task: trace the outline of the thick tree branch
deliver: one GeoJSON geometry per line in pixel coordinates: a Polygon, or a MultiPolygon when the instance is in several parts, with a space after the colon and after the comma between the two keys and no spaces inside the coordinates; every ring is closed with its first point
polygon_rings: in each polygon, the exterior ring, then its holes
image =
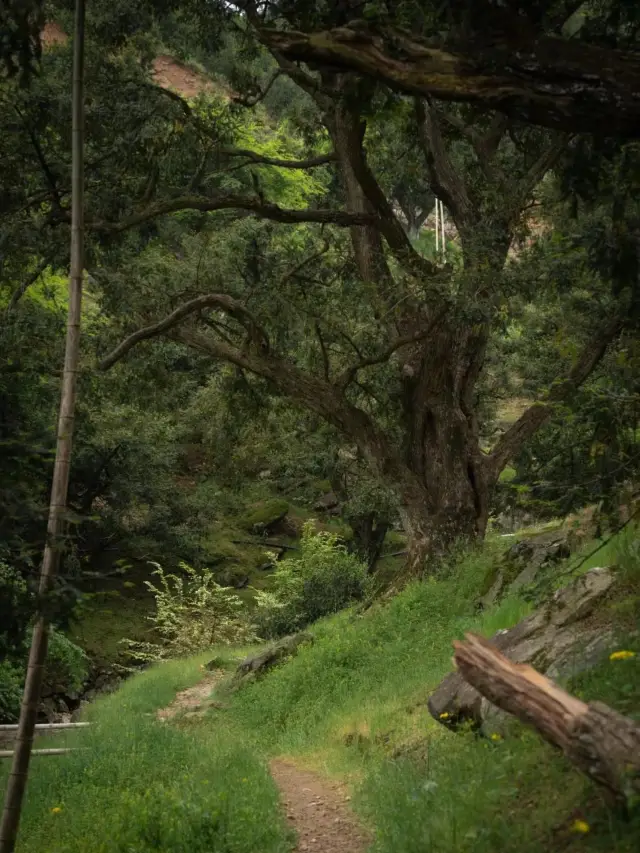
{"type": "Polygon", "coordinates": [[[531,28],[514,29],[483,39],[481,33],[474,38],[421,41],[404,31],[385,26],[374,29],[357,22],[349,26],[309,33],[261,28],[258,34],[265,45],[291,60],[303,61],[315,67],[334,67],[371,76],[398,90],[423,97],[430,96],[446,100],[480,103],[526,122],[569,131],[591,131],[601,134],[637,137],[640,133],[640,57],[637,53],[603,48],[579,41],[547,36],[531,28]]]}
{"type": "Polygon", "coordinates": [[[277,389],[298,404],[322,417],[358,444],[366,458],[375,465],[380,475],[396,482],[410,480],[414,488],[419,489],[418,481],[408,470],[389,437],[380,431],[366,413],[349,402],[335,385],[301,370],[290,362],[274,354],[255,351],[243,351],[190,329],[174,329],[169,333],[172,338],[213,357],[236,365],[272,382],[277,389]]]}
{"type": "MultiPolygon", "coordinates": [[[[230,157],[242,157],[256,164],[276,166],[281,168],[302,169],[314,168],[335,161],[336,157],[333,152],[297,161],[293,160],[267,157],[251,150],[238,148],[231,146],[218,146],[216,150],[221,154],[230,157]]],[[[175,102],[179,104],[186,116],[192,121],[205,137],[216,142],[218,137],[215,132],[215,128],[209,127],[205,121],[195,114],[189,102],[178,93],[149,82],[147,86],[160,94],[165,95],[175,102]]],[[[282,75],[283,71],[279,69],[274,73],[273,80],[282,75]]]]}
{"type": "Polygon", "coordinates": [[[349,135],[347,149],[352,170],[366,197],[378,215],[378,227],[397,260],[413,274],[421,278],[432,278],[440,272],[436,265],[427,260],[414,249],[405,230],[395,214],[392,207],[369,167],[362,146],[362,141],[351,127],[349,135]]]}
{"type": "Polygon", "coordinates": [[[359,371],[367,367],[387,362],[394,353],[403,347],[424,340],[443,319],[447,311],[447,308],[442,308],[434,319],[429,323],[427,327],[416,333],[399,337],[394,340],[383,350],[374,356],[363,358],[357,363],[346,370],[337,381],[336,385],[343,390],[347,388],[349,384],[354,381],[359,371]]]}
{"type": "Polygon", "coordinates": [[[16,289],[12,294],[7,305],[5,312],[7,316],[15,308],[30,286],[35,283],[45,270],[50,262],[48,259],[43,259],[36,268],[16,289]]]}
{"type": "Polygon", "coordinates": [[[119,344],[100,364],[100,370],[108,370],[139,342],[154,337],[167,331],[181,322],[188,316],[200,310],[208,308],[219,308],[231,316],[243,325],[253,343],[263,350],[268,350],[269,346],[268,337],[252,315],[240,302],[225,294],[211,294],[195,298],[179,307],[161,321],[141,329],[132,334],[119,344]]]}
{"type": "Polygon", "coordinates": [[[420,140],[429,172],[433,191],[444,203],[449,210],[460,233],[477,222],[477,217],[463,181],[453,168],[444,144],[437,113],[434,107],[426,101],[416,98],[415,105],[420,140]]]}
{"type": "Polygon", "coordinates": [[[514,457],[523,445],[551,415],[555,404],[568,398],[589,376],[604,356],[608,346],[619,334],[624,326],[624,322],[620,316],[615,316],[604,324],[598,333],[591,338],[565,378],[556,382],[543,399],[535,403],[523,413],[520,417],[502,436],[493,450],[485,459],[486,472],[490,483],[495,482],[507,463],[514,457]]]}
{"type": "Polygon", "coordinates": [[[213,197],[194,195],[184,195],[158,201],[135,213],[117,222],[98,220],[89,221],[86,226],[88,230],[103,233],[120,233],[148,221],[167,214],[184,210],[214,211],[225,210],[243,210],[262,218],[289,224],[305,222],[330,223],[346,227],[356,224],[369,224],[375,221],[375,217],[367,214],[351,214],[343,211],[303,209],[297,210],[282,208],[275,204],[262,200],[258,196],[220,195],[213,197]]]}
{"type": "Polygon", "coordinates": [[[336,154],[333,152],[302,160],[291,160],[268,157],[249,150],[222,146],[218,149],[221,154],[232,157],[244,157],[253,164],[275,166],[280,168],[295,169],[307,169],[328,164],[336,161],[336,154]]]}

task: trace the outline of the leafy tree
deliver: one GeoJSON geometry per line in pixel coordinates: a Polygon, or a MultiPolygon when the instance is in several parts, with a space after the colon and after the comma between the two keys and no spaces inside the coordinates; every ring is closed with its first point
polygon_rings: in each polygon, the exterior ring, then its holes
{"type": "MultiPolygon", "coordinates": [[[[191,103],[152,84],[148,61],[139,63],[144,38],[139,32],[111,54],[92,46],[88,119],[92,126],[87,178],[91,186],[90,265],[106,324],[104,339],[116,343],[118,330],[133,333],[101,362],[112,366],[141,341],[161,334],[175,346],[186,346],[217,374],[221,360],[264,381],[268,389],[323,419],[357,450],[396,497],[410,540],[410,568],[419,571],[427,554],[445,551],[456,537],[483,535],[492,490],[507,463],[589,376],[630,315],[631,284],[615,263],[594,276],[588,251],[566,286],[598,293],[600,317],[574,302],[577,348],[552,358],[548,389],[493,446],[487,446],[485,362],[522,303],[538,298],[512,271],[509,250],[525,232],[531,205],[554,174],[579,171],[577,160],[583,142],[475,108],[408,100],[362,79],[327,68],[308,73],[275,51],[279,75],[297,86],[308,104],[306,132],[278,133],[255,91],[249,113],[218,95],[191,103]],[[458,236],[458,250],[444,267],[408,239],[409,217],[397,208],[400,187],[404,206],[420,212],[426,192],[443,199],[458,236]],[[398,155],[399,141],[409,153],[398,155]]],[[[22,116],[3,137],[10,152],[19,151],[28,189],[16,180],[16,165],[6,171],[13,215],[2,220],[11,262],[17,270],[25,253],[38,260],[58,229],[67,227],[65,172],[67,162],[61,74],[66,61],[63,46],[43,58],[43,75],[23,97],[22,116]],[[43,113],[48,120],[46,135],[33,130],[43,113]]],[[[281,4],[282,20],[301,30],[344,23],[350,8],[281,4]]],[[[259,56],[264,22],[235,16],[222,4],[217,19],[244,30],[247,48],[259,56]]],[[[635,162],[636,153],[614,142],[607,162],[602,150],[591,153],[591,171],[606,171],[605,163],[635,162]]],[[[618,214],[629,236],[637,232],[630,207],[618,214]]],[[[581,211],[576,222],[588,238],[588,215],[581,211]]]]}

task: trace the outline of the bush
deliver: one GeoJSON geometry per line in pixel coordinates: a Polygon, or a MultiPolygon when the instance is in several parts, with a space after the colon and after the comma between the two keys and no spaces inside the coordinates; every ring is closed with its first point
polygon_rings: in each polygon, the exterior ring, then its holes
{"type": "Polygon", "coordinates": [[[365,564],[338,542],[338,535],[327,532],[315,532],[313,520],[304,525],[300,557],[286,560],[279,565],[273,575],[272,592],[258,594],[257,601],[259,608],[259,632],[264,636],[271,637],[280,636],[298,630],[324,616],[337,612],[355,601],[362,599],[368,590],[370,581],[365,564]]]}
{"type": "Polygon", "coordinates": [[[78,692],[82,687],[87,677],[88,671],[88,659],[83,649],[76,645],[63,634],[53,629],[50,635],[44,680],[51,693],[69,693],[78,692]]]}
{"type": "Polygon", "coordinates": [[[159,642],[138,642],[123,639],[128,656],[140,663],[167,659],[205,650],[215,644],[247,643],[255,639],[254,629],[247,617],[244,603],[226,587],[217,584],[211,571],[206,568],[199,570],[181,562],[182,576],[167,572],[157,563],[154,573],[160,578],[160,587],[149,581],[145,582],[155,597],[156,614],[148,617],[159,642]]]}
{"type": "Polygon", "coordinates": [[[31,598],[24,578],[11,566],[0,558],[0,659],[4,660],[22,657],[26,647],[25,642],[26,630],[31,614],[31,598]]]}
{"type": "Polygon", "coordinates": [[[22,695],[23,681],[24,673],[19,667],[6,660],[0,662],[0,723],[12,723],[18,720],[22,695]]]}

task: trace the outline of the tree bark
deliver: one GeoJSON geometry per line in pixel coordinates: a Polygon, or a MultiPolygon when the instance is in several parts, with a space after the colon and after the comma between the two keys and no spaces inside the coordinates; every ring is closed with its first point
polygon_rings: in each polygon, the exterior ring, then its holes
{"type": "Polygon", "coordinates": [[[266,46],[292,60],[305,62],[314,67],[340,69],[370,76],[402,92],[446,100],[476,103],[505,113],[517,120],[563,130],[635,137],[640,136],[640,56],[634,52],[608,49],[578,41],[548,36],[527,27],[522,20],[521,26],[510,31],[475,33],[465,37],[452,34],[436,43],[423,41],[409,33],[387,26],[371,28],[360,22],[320,32],[281,31],[264,28],[258,33],[266,46]]]}
{"type": "Polygon", "coordinates": [[[625,805],[631,795],[640,795],[640,726],[632,720],[619,714],[602,703],[587,704],[567,693],[527,664],[512,663],[485,639],[468,633],[464,642],[454,641],[455,662],[463,678],[494,704],[532,726],[551,744],[561,749],[570,761],[583,773],[606,789],[612,798],[625,805]]]}
{"type": "Polygon", "coordinates": [[[84,257],[84,209],[83,152],[84,127],[83,90],[85,0],[76,0],[74,48],[73,56],[72,127],[72,208],[70,289],[65,355],[56,452],[47,531],[47,541],[44,552],[39,585],[39,609],[34,627],[13,762],[6,790],[0,830],[0,853],[14,853],[23,799],[27,781],[48,642],[50,617],[47,600],[60,560],[70,469],[78,366],[84,257]]]}
{"type": "Polygon", "coordinates": [[[389,521],[380,517],[374,512],[357,515],[348,515],[346,520],[353,531],[353,543],[355,552],[367,566],[369,573],[373,573],[377,562],[381,554],[386,534],[389,528],[389,521]]]}

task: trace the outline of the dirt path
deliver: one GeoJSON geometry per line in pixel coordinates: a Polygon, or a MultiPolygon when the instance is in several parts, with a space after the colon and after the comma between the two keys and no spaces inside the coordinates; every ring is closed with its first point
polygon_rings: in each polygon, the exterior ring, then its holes
{"type": "MultiPolygon", "coordinates": [[[[371,839],[348,808],[348,798],[340,784],[324,778],[310,771],[298,768],[293,762],[283,759],[273,759],[270,764],[271,774],[278,787],[289,824],[296,831],[298,838],[296,853],[365,853],[371,839]]],[[[195,685],[178,693],[170,705],[157,711],[156,715],[159,720],[165,722],[175,718],[184,719],[205,715],[207,708],[217,703],[209,698],[215,686],[225,675],[224,671],[217,670],[208,673],[195,685]]]]}
{"type": "Polygon", "coordinates": [[[322,778],[311,772],[297,768],[293,763],[279,758],[270,763],[271,774],[280,790],[288,821],[299,837],[296,853],[364,853],[371,839],[350,811],[347,804],[348,799],[338,784],[322,778]]]}
{"type": "Polygon", "coordinates": [[[199,683],[178,693],[170,705],[157,711],[156,715],[159,720],[164,721],[171,719],[179,715],[186,717],[201,716],[212,703],[209,698],[215,686],[226,674],[221,670],[215,670],[206,674],[199,683]]]}

